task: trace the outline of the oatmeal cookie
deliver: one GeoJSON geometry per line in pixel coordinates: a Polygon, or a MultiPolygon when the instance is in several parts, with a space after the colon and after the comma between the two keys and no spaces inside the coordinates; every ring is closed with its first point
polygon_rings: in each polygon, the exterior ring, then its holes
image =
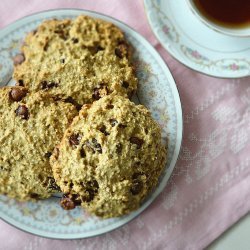
{"type": "Polygon", "coordinates": [[[121,216],[130,212],[138,208],[144,199],[157,184],[160,175],[164,167],[166,158],[166,149],[161,142],[161,129],[151,116],[150,112],[143,105],[136,105],[128,99],[121,96],[113,95],[109,95],[91,104],[83,106],[78,116],[74,118],[72,123],[65,133],[61,143],[55,149],[51,158],[51,163],[55,179],[64,194],[61,203],[62,207],[66,209],[71,209],[78,205],[80,205],[89,212],[98,216],[105,218],[121,216]]]}
{"type": "Polygon", "coordinates": [[[21,201],[36,199],[41,199],[49,197],[53,192],[58,191],[58,187],[55,183],[49,161],[51,155],[55,145],[59,143],[65,130],[77,114],[76,108],[72,104],[54,100],[47,93],[41,93],[29,94],[25,88],[19,87],[5,87],[0,89],[0,115],[1,113],[0,125],[0,193],[21,201]]]}
{"type": "Polygon", "coordinates": [[[105,21],[86,16],[80,16],[73,20],[49,20],[45,21],[33,32],[28,35],[22,48],[22,54],[17,55],[14,59],[14,77],[18,86],[24,86],[33,92],[42,90],[65,99],[71,99],[73,103],[80,105],[91,103],[104,95],[114,93],[129,97],[136,91],[137,85],[137,79],[130,59],[131,55],[131,49],[120,29],[114,25],[105,21]]]}

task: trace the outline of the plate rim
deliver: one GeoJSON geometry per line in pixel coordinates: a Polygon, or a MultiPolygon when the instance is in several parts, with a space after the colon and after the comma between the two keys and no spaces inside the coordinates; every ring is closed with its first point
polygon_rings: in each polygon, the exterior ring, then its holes
{"type": "MultiPolygon", "coordinates": [[[[22,231],[27,233],[45,238],[52,239],[58,239],[62,240],[90,238],[102,235],[115,230],[127,224],[133,220],[149,207],[159,196],[166,186],[173,171],[177,162],[179,156],[183,138],[183,117],[182,106],[179,91],[174,78],[171,72],[166,63],[159,53],[150,43],[147,39],[134,29],[127,24],[113,17],[103,13],[85,9],[77,8],[56,8],[41,11],[26,15],[12,22],[6,26],[1,29],[0,33],[0,37],[1,37],[15,29],[14,26],[19,22],[37,15],[50,12],[55,12],[55,16],[59,12],[68,11],[72,11],[81,12],[86,15],[90,14],[99,16],[96,18],[103,18],[111,22],[115,21],[113,22],[120,24],[130,31],[133,35],[147,47],[153,56],[156,60],[161,66],[164,71],[166,77],[169,81],[174,98],[176,106],[176,119],[178,128],[176,134],[176,142],[175,146],[169,167],[172,170],[163,176],[166,178],[164,183],[160,182],[156,190],[155,190],[150,194],[154,196],[145,202],[140,208],[134,211],[135,214],[125,222],[118,221],[110,226],[109,224],[109,229],[103,232],[94,233],[89,233],[85,236],[80,233],[71,233],[66,235],[64,234],[42,232],[37,229],[28,228],[22,228],[22,224],[19,222],[10,222],[15,219],[9,220],[1,216],[1,219],[8,224],[22,231]]],[[[103,228],[95,230],[96,231],[104,230],[103,228]]]]}
{"type": "Polygon", "coordinates": [[[176,60],[184,66],[194,71],[207,76],[222,79],[235,79],[246,78],[250,76],[250,71],[249,69],[249,74],[245,75],[235,76],[225,76],[217,74],[208,73],[203,71],[197,67],[192,67],[189,63],[184,60],[182,60],[181,56],[178,55],[178,53],[174,53],[174,51],[168,49],[168,45],[163,42],[161,37],[159,33],[157,33],[153,26],[153,21],[150,17],[149,14],[149,10],[150,8],[148,2],[149,0],[143,0],[143,3],[144,11],[146,15],[149,26],[154,35],[163,47],[170,55],[172,58],[176,60]]]}

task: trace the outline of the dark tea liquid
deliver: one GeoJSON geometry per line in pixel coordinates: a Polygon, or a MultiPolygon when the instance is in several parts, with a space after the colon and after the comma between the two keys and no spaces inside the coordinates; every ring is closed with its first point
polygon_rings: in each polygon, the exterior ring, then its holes
{"type": "Polygon", "coordinates": [[[250,0],[194,0],[194,2],[196,6],[199,10],[206,18],[215,23],[220,25],[232,28],[241,28],[245,27],[250,26],[250,0]]]}

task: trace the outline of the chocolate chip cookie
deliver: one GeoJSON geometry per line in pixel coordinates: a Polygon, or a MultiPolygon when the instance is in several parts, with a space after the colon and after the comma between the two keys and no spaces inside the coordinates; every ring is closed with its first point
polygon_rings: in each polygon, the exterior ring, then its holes
{"type": "Polygon", "coordinates": [[[30,94],[24,87],[5,87],[0,89],[0,115],[1,113],[0,125],[0,193],[16,199],[22,201],[47,198],[54,192],[58,191],[59,189],[54,180],[51,168],[49,163],[49,159],[54,149],[55,145],[59,143],[67,126],[70,124],[77,112],[76,108],[71,104],[56,100],[46,93],[40,93],[30,94]]]}
{"type": "Polygon", "coordinates": [[[73,20],[49,20],[44,22],[33,32],[28,35],[22,48],[22,53],[14,58],[15,69],[13,74],[18,86],[24,86],[33,92],[41,90],[71,101],[80,106],[87,103],[91,103],[105,95],[112,93],[130,97],[136,90],[137,86],[137,80],[131,60],[131,49],[120,29],[110,23],[86,16],[80,16],[73,20]]]}
{"type": "Polygon", "coordinates": [[[78,205],[80,205],[89,212],[98,216],[105,218],[120,216],[128,213],[138,208],[143,200],[158,183],[158,179],[164,167],[166,158],[166,149],[161,142],[161,129],[151,116],[150,112],[143,105],[136,105],[126,98],[114,94],[104,97],[92,104],[84,105],[80,111],[79,116],[75,117],[71,125],[66,131],[60,144],[55,149],[51,158],[51,164],[56,182],[60,187],[64,194],[61,203],[62,207],[66,209],[71,209],[78,205]]]}

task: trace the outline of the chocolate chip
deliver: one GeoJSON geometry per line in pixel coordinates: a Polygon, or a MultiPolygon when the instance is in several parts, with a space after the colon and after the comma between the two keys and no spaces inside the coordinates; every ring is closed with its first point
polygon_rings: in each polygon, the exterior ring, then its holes
{"type": "Polygon", "coordinates": [[[52,82],[43,81],[39,84],[41,84],[41,88],[42,90],[46,90],[56,87],[58,87],[58,83],[52,82]]]}
{"type": "Polygon", "coordinates": [[[98,100],[102,97],[108,94],[108,89],[105,85],[101,83],[100,86],[101,87],[98,87],[94,88],[94,92],[92,96],[93,99],[98,100]]]}
{"type": "Polygon", "coordinates": [[[50,82],[48,86],[48,88],[58,87],[58,83],[54,82],[50,82]]]}
{"type": "Polygon", "coordinates": [[[20,118],[27,120],[29,116],[29,112],[27,107],[24,105],[19,105],[17,109],[15,111],[16,115],[19,116],[20,116],[20,118]]]}
{"type": "Polygon", "coordinates": [[[120,43],[115,49],[115,55],[120,58],[126,57],[128,54],[128,46],[126,42],[120,42],[120,43]]]}
{"type": "Polygon", "coordinates": [[[136,144],[137,145],[137,149],[140,149],[144,141],[141,139],[137,137],[132,137],[131,136],[130,141],[132,144],[136,144]]]}
{"type": "Polygon", "coordinates": [[[114,127],[117,123],[118,125],[118,121],[114,119],[110,119],[109,121],[110,121],[112,127],[114,127]]]}
{"type": "Polygon", "coordinates": [[[50,42],[46,41],[43,48],[44,51],[47,51],[49,47],[49,43],[50,42]]]}
{"type": "Polygon", "coordinates": [[[117,43],[118,45],[125,44],[127,45],[127,42],[125,40],[118,38],[117,43]]]}
{"type": "Polygon", "coordinates": [[[72,134],[69,138],[69,142],[72,147],[77,147],[75,146],[79,145],[81,138],[82,137],[78,134],[72,134]]]}
{"type": "Polygon", "coordinates": [[[100,144],[99,144],[95,138],[92,139],[92,144],[94,147],[95,151],[99,152],[97,153],[102,153],[102,148],[100,144]]]}
{"type": "Polygon", "coordinates": [[[86,191],[87,195],[83,197],[82,198],[83,201],[85,202],[89,202],[93,200],[95,195],[94,191],[91,189],[86,189],[86,191]]]}
{"type": "Polygon", "coordinates": [[[80,150],[80,154],[82,158],[85,158],[86,156],[85,150],[83,148],[80,150]]]}
{"type": "Polygon", "coordinates": [[[113,109],[115,107],[111,104],[108,104],[106,108],[109,109],[113,109]]]}
{"type": "Polygon", "coordinates": [[[88,181],[86,185],[86,195],[80,198],[85,202],[89,202],[93,200],[95,196],[96,193],[98,192],[99,186],[98,182],[95,180],[91,181],[88,181]]]}
{"type": "Polygon", "coordinates": [[[122,87],[127,88],[129,87],[129,83],[127,81],[123,81],[122,83],[122,87]]]}
{"type": "Polygon", "coordinates": [[[0,171],[10,172],[11,170],[11,169],[1,166],[0,167],[0,171]]]}
{"type": "Polygon", "coordinates": [[[47,81],[41,81],[40,84],[41,85],[41,89],[46,89],[48,84],[47,81]]]}
{"type": "Polygon", "coordinates": [[[45,176],[41,175],[43,174],[38,174],[38,178],[40,182],[44,182],[45,176]]]}
{"type": "Polygon", "coordinates": [[[57,102],[62,100],[60,96],[56,95],[52,95],[51,97],[53,100],[53,101],[57,102]]]}
{"type": "Polygon", "coordinates": [[[61,191],[60,188],[56,183],[54,178],[53,177],[49,177],[49,181],[48,188],[53,191],[57,191],[60,192],[61,191]]]}
{"type": "Polygon", "coordinates": [[[118,48],[116,48],[115,51],[115,55],[119,57],[120,58],[124,57],[122,55],[122,54],[121,50],[118,48]]]}
{"type": "Polygon", "coordinates": [[[73,38],[71,39],[74,44],[79,42],[78,38],[73,38]]]}
{"type": "Polygon", "coordinates": [[[136,195],[140,193],[143,187],[143,185],[141,181],[139,180],[134,180],[132,184],[132,188],[131,186],[130,190],[133,195],[136,195]]]}
{"type": "Polygon", "coordinates": [[[61,26],[58,26],[59,29],[54,31],[54,33],[58,34],[59,38],[64,39],[62,40],[67,40],[68,38],[68,33],[65,29],[65,33],[63,29],[65,27],[61,26]]]}
{"type": "Polygon", "coordinates": [[[75,206],[80,206],[82,201],[81,200],[79,195],[77,194],[72,194],[71,196],[71,200],[74,202],[75,206]]]}
{"type": "Polygon", "coordinates": [[[122,144],[120,143],[116,145],[116,153],[120,154],[122,151],[122,144]]]}
{"type": "Polygon", "coordinates": [[[94,92],[92,96],[94,98],[92,99],[98,100],[102,97],[100,97],[99,88],[94,88],[94,92]]]}
{"type": "Polygon", "coordinates": [[[17,83],[16,82],[16,86],[24,86],[24,83],[22,79],[19,79],[17,83]]]}
{"type": "Polygon", "coordinates": [[[45,155],[46,158],[51,158],[49,157],[53,154],[50,152],[46,152],[45,155]]]}
{"type": "Polygon", "coordinates": [[[97,181],[95,180],[92,181],[87,183],[92,187],[93,187],[97,189],[99,188],[99,185],[97,181]]]}
{"type": "Polygon", "coordinates": [[[27,93],[28,92],[24,89],[16,88],[12,88],[9,94],[10,99],[13,101],[21,101],[23,97],[25,97],[27,93]]]}
{"type": "MultiPolygon", "coordinates": [[[[93,55],[99,52],[100,51],[104,50],[104,48],[99,45],[95,44],[96,45],[89,47],[88,45],[88,49],[91,53],[93,55]]],[[[82,46],[82,49],[85,49],[86,47],[87,46],[82,46]]]]}
{"type": "Polygon", "coordinates": [[[82,182],[82,184],[85,188],[92,189],[93,189],[95,193],[98,191],[99,186],[98,182],[94,179],[92,181],[88,181],[85,183],[82,182]]]}
{"type": "Polygon", "coordinates": [[[63,33],[59,33],[59,37],[64,40],[67,40],[68,39],[68,35],[62,32],[63,33]]]}
{"type": "Polygon", "coordinates": [[[24,54],[20,54],[16,55],[13,59],[14,65],[18,65],[22,64],[25,60],[24,54]]]}
{"type": "Polygon", "coordinates": [[[99,130],[106,136],[110,135],[111,134],[106,131],[106,127],[104,124],[99,130]]]}
{"type": "Polygon", "coordinates": [[[65,99],[65,103],[66,102],[73,104],[74,103],[74,99],[71,97],[69,97],[65,99]]]}
{"type": "Polygon", "coordinates": [[[100,51],[104,50],[104,48],[99,45],[96,47],[97,52],[100,51]]]}
{"type": "Polygon", "coordinates": [[[74,105],[78,111],[80,110],[82,106],[75,101],[72,97],[69,97],[65,99],[64,102],[70,103],[74,105]]]}
{"type": "Polygon", "coordinates": [[[102,151],[102,148],[100,144],[99,144],[95,138],[93,138],[92,141],[87,140],[84,144],[88,147],[87,148],[91,149],[93,153],[96,152],[100,153],[101,155],[102,151]]]}
{"type": "Polygon", "coordinates": [[[35,199],[39,199],[39,194],[35,193],[31,193],[30,196],[31,198],[35,199]]]}
{"type": "Polygon", "coordinates": [[[126,128],[128,126],[120,123],[118,126],[120,128],[126,128]]]}
{"type": "Polygon", "coordinates": [[[65,63],[65,59],[61,59],[60,61],[61,63],[65,63]]]}
{"type": "MultiPolygon", "coordinates": [[[[140,171],[139,173],[135,173],[132,175],[132,179],[137,179],[141,176],[145,174],[142,173],[140,171]]],[[[138,165],[141,163],[139,162],[136,164],[138,165]]]]}
{"type": "Polygon", "coordinates": [[[71,210],[75,208],[75,204],[73,200],[70,198],[66,196],[68,195],[64,195],[61,199],[60,203],[61,207],[65,210],[71,210]]]}

